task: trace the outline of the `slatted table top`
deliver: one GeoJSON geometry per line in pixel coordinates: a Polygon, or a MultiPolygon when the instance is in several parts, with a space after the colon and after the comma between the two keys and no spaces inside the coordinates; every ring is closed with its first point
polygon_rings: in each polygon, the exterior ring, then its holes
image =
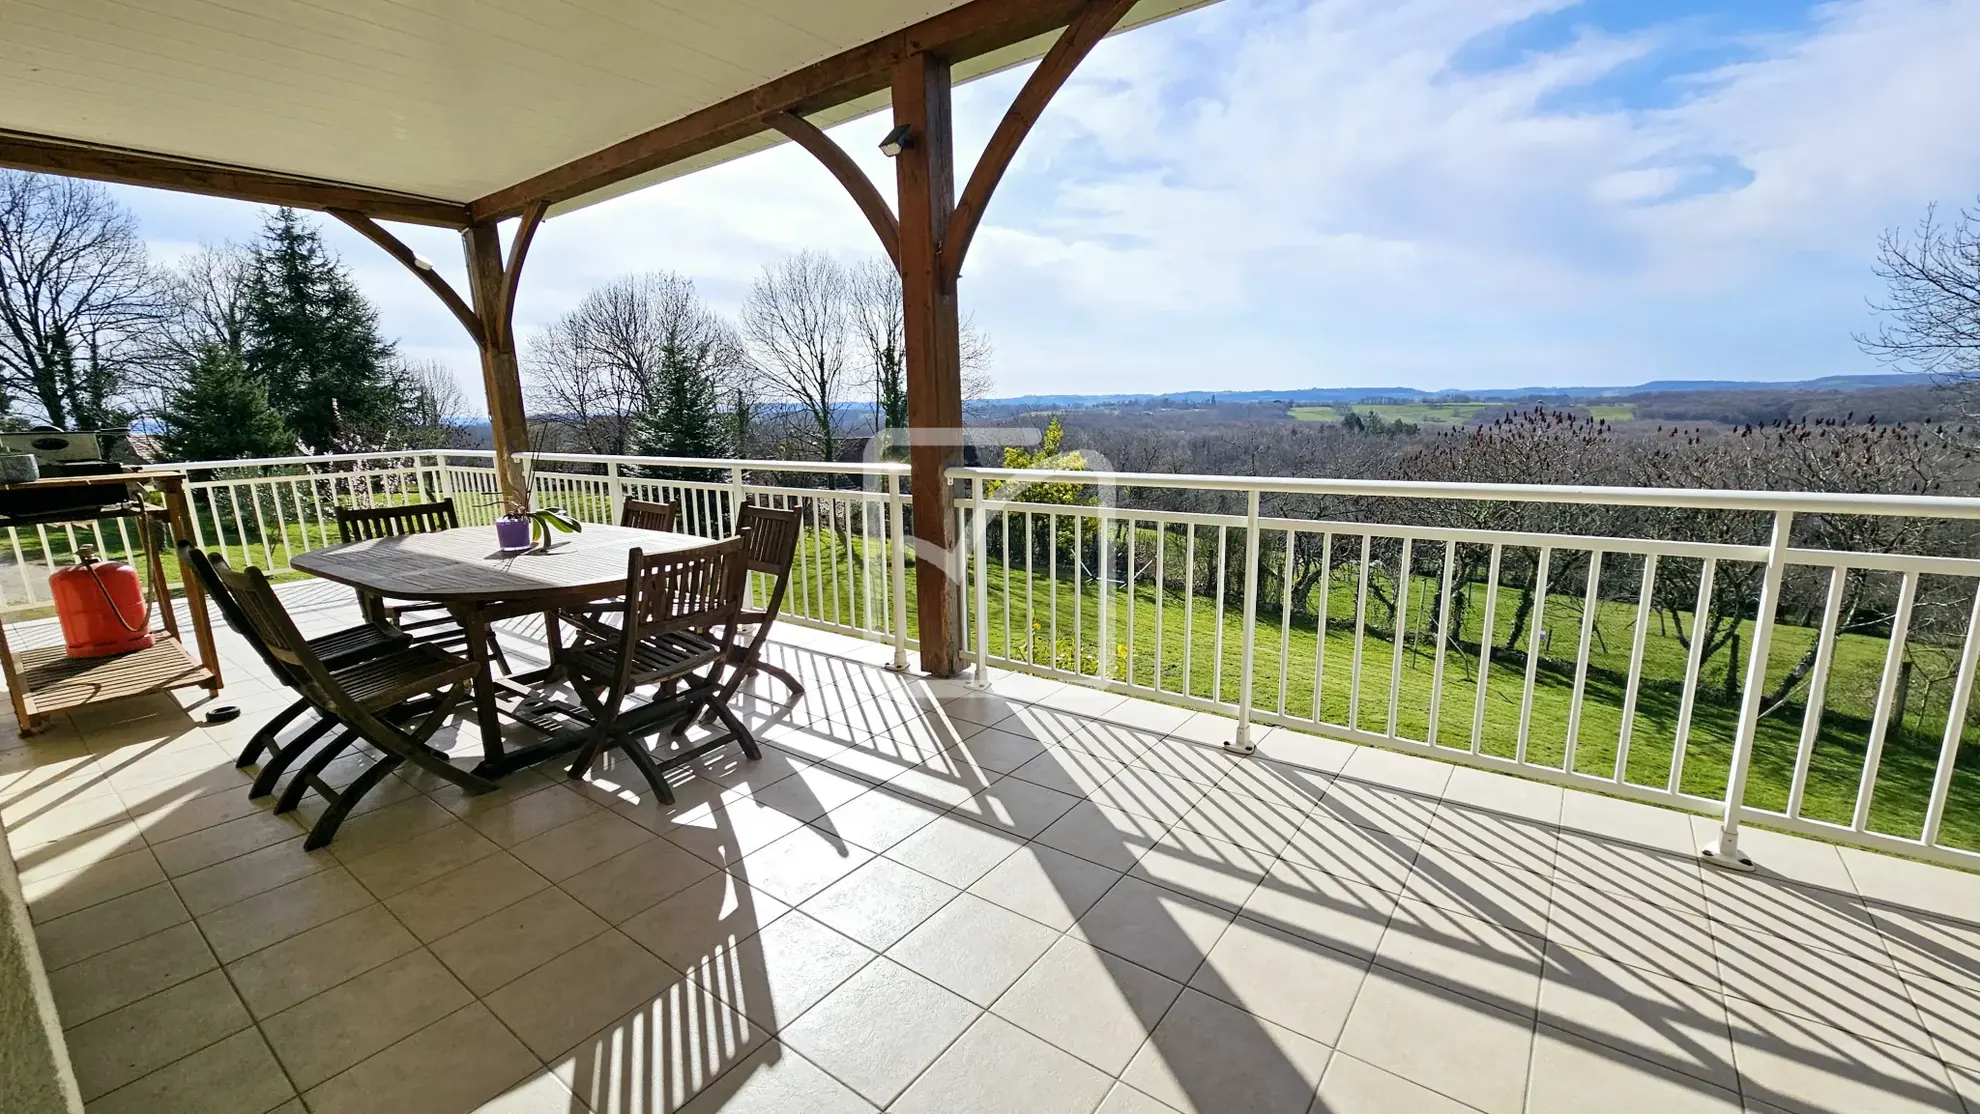
{"type": "Polygon", "coordinates": [[[651,554],[709,544],[709,539],[687,533],[650,531],[612,525],[586,525],[580,533],[555,535],[555,545],[545,552],[504,553],[498,549],[493,526],[465,526],[443,531],[362,540],[295,555],[290,563],[294,569],[391,598],[445,602],[500,601],[515,602],[624,585],[629,553],[635,547],[651,554]]]}

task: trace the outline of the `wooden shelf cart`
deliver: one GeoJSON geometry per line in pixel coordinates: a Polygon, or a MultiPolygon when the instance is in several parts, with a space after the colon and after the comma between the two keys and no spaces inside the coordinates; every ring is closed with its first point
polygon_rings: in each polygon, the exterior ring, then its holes
{"type": "Polygon", "coordinates": [[[217,693],[222,683],[219,660],[203,595],[196,578],[180,576],[192,626],[194,646],[187,648],[176,616],[157,535],[162,525],[175,537],[193,537],[183,472],[130,473],[42,479],[33,483],[0,485],[0,501],[9,493],[39,492],[98,485],[124,485],[128,497],[122,506],[79,509],[73,522],[132,517],[143,540],[143,563],[149,583],[149,604],[157,609],[160,626],[152,631],[154,644],[146,649],[99,658],[70,659],[62,644],[13,651],[0,622],[0,663],[22,736],[41,730],[49,717],[82,706],[189,686],[201,686],[217,693]],[[162,495],[162,509],[145,501],[149,491],[162,495]]]}

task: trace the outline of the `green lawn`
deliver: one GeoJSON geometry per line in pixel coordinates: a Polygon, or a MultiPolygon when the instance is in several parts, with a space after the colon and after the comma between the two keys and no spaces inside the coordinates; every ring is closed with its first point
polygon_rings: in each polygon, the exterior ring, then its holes
{"type": "MultiPolygon", "coordinates": [[[[1094,675],[1104,650],[1112,678],[1163,689],[1234,705],[1239,695],[1242,617],[1235,595],[1242,568],[1229,562],[1233,597],[1221,612],[1201,586],[1192,601],[1181,591],[1182,539],[1173,528],[1166,534],[1169,584],[1159,593],[1151,583],[1152,530],[1137,531],[1138,588],[1111,587],[1109,637],[1101,638],[1099,593],[1087,575],[1075,594],[1068,545],[1062,545],[1056,586],[1040,549],[1027,576],[1019,537],[1008,569],[1000,557],[1000,524],[993,519],[988,632],[992,655],[1094,675]]],[[[1411,577],[1401,669],[1396,672],[1393,618],[1380,596],[1394,587],[1378,546],[1358,672],[1353,622],[1356,588],[1353,564],[1337,567],[1326,597],[1329,621],[1323,637],[1316,624],[1318,591],[1282,615],[1283,596],[1268,534],[1251,695],[1260,714],[1313,721],[1318,663],[1319,720],[1340,726],[1352,720],[1362,731],[1387,734],[1392,680],[1396,676],[1394,734],[1419,741],[1427,735],[1436,654],[1435,580],[1411,577]]],[[[1845,633],[1839,640],[1802,810],[1810,818],[1847,823],[1851,817],[1887,641],[1882,636],[1845,633]]],[[[786,608],[795,615],[878,633],[890,629],[886,546],[828,519],[803,533],[786,608]]],[[[1870,818],[1875,831],[1916,838],[1922,823],[1944,725],[1949,683],[1914,687],[1900,727],[1889,732],[1870,818]]],[[[1579,772],[1607,778],[1614,770],[1637,608],[1628,597],[1601,601],[1596,607],[1573,766],[1579,772]]],[[[272,497],[235,503],[222,495],[217,537],[210,492],[195,499],[205,542],[240,564],[281,567],[295,553],[336,540],[331,505],[286,499],[278,517],[272,497]]],[[[1669,775],[1680,713],[1686,653],[1675,633],[1693,617],[1651,613],[1626,773],[1630,782],[1661,788],[1669,775]]],[[[1545,640],[1526,728],[1526,760],[1559,769],[1565,761],[1583,597],[1559,583],[1542,607],[1545,640]]],[[[1705,664],[1692,714],[1680,785],[1685,792],[1716,798],[1724,791],[1737,707],[1722,696],[1729,655],[1722,651],[1705,664]]],[[[1483,752],[1513,758],[1519,745],[1528,639],[1507,652],[1519,589],[1500,588],[1480,743],[1483,752]]],[[[1484,589],[1461,588],[1463,624],[1446,651],[1435,744],[1468,750],[1475,716],[1484,589]]],[[[1748,800],[1755,808],[1784,808],[1803,716],[1801,692],[1761,721],[1748,800]]],[[[0,575],[25,582],[45,576],[44,554],[60,564],[100,530],[106,550],[118,555],[136,526],[108,520],[97,525],[15,531],[25,563],[0,575]]],[[[1941,838],[1952,846],[1980,849],[1980,750],[1968,739],[1954,776],[1941,838]]],[[[1813,627],[1783,620],[1770,655],[1771,679],[1783,676],[1816,637],[1813,627]]],[[[573,490],[554,500],[593,522],[609,517],[606,500],[573,490]]],[[[1956,647],[1913,643],[1911,656],[1943,676],[1956,647]]],[[[910,558],[907,622],[917,631],[910,558]]],[[[1199,536],[1199,563],[1215,552],[1207,530],[1199,536]]],[[[486,508],[464,516],[485,521],[486,508]]]]}
{"type": "MultiPolygon", "coordinates": [[[[1387,734],[1395,649],[1389,612],[1372,597],[1355,685],[1354,571],[1336,569],[1323,654],[1315,618],[1317,594],[1284,622],[1276,583],[1261,588],[1252,695],[1257,710],[1307,722],[1314,717],[1315,663],[1322,660],[1320,720],[1335,725],[1353,721],[1361,730],[1387,734]],[[1281,659],[1288,662],[1281,704],[1281,659]]],[[[1166,689],[1235,704],[1240,684],[1242,613],[1234,598],[1219,618],[1214,597],[1186,600],[1175,579],[1180,553],[1172,547],[1169,588],[1158,595],[1145,573],[1132,599],[1122,586],[1111,586],[1110,677],[1166,689]]],[[[1064,551],[1055,590],[1039,557],[1026,577],[1021,550],[1009,571],[993,556],[989,576],[991,653],[1028,661],[1096,674],[1100,652],[1099,593],[1089,579],[1081,584],[1076,603],[1064,551]],[[1005,600],[1010,600],[1010,646],[1005,641],[1005,600]]],[[[1802,807],[1806,817],[1848,824],[1854,807],[1871,713],[1888,643],[1882,636],[1840,636],[1802,807]]],[[[1889,732],[1870,815],[1873,830],[1914,838],[1920,833],[1944,727],[1948,684],[1912,691],[1901,728],[1889,732]]],[[[1576,771],[1608,778],[1614,770],[1636,614],[1634,599],[1597,604],[1573,763],[1576,771]]],[[[1625,776],[1630,782],[1662,788],[1668,780],[1680,714],[1686,659],[1669,616],[1652,612],[1625,776]]],[[[1558,769],[1564,764],[1583,602],[1579,592],[1548,597],[1543,609],[1546,637],[1527,723],[1526,760],[1558,769]]],[[[1704,667],[1690,723],[1680,784],[1682,791],[1714,798],[1724,793],[1737,711],[1721,694],[1729,655],[1722,650],[1704,667]]],[[[1406,643],[1395,696],[1397,736],[1422,741],[1428,726],[1435,662],[1434,581],[1417,576],[1411,582],[1406,643]]],[[[1522,653],[1506,653],[1519,591],[1501,588],[1480,743],[1483,752],[1511,758],[1518,750],[1526,665],[1522,653]]],[[[1475,707],[1484,589],[1474,584],[1456,647],[1447,646],[1436,745],[1469,749],[1475,707]]],[[[1784,809],[1805,709],[1798,702],[1803,691],[1761,721],[1747,801],[1758,808],[1784,809]]],[[[1969,738],[1954,776],[1941,838],[1950,845],[1980,849],[1980,752],[1969,738]]],[[[1770,682],[1780,680],[1815,639],[1813,627],[1779,623],[1770,657],[1770,682]]],[[[1914,645],[1913,658],[1951,656],[1952,648],[1914,645]]],[[[1241,584],[1240,570],[1232,563],[1230,583],[1241,584]]]]}

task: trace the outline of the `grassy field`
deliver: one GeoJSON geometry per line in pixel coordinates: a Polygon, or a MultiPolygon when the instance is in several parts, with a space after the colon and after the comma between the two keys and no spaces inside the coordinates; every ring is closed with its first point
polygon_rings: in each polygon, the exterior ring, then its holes
{"type": "MultiPolygon", "coordinates": [[[[1180,587],[1180,537],[1168,535],[1170,585],[1159,593],[1149,582],[1147,532],[1138,537],[1142,573],[1135,593],[1111,586],[1109,636],[1101,638],[1099,593],[1088,575],[1074,591],[1068,550],[1062,548],[1056,585],[1040,551],[1028,576],[1019,550],[1008,567],[994,553],[988,574],[992,655],[1093,674],[1104,651],[1111,677],[1149,686],[1235,704],[1239,693],[1242,617],[1235,599],[1220,610],[1211,594],[1186,598],[1180,587]]],[[[1390,608],[1379,598],[1396,588],[1379,554],[1356,671],[1355,569],[1337,566],[1327,596],[1328,627],[1319,630],[1317,590],[1282,616],[1283,595],[1273,572],[1261,587],[1252,693],[1260,712],[1424,740],[1429,724],[1436,645],[1435,580],[1411,578],[1399,671],[1390,608]],[[1396,723],[1389,724],[1392,677],[1396,723]]],[[[1559,583],[1542,607],[1543,647],[1530,708],[1524,708],[1527,637],[1508,650],[1519,589],[1500,588],[1479,743],[1483,752],[1513,758],[1525,720],[1527,761],[1560,769],[1566,758],[1583,597],[1559,583]]],[[[1804,815],[1847,824],[1853,811],[1887,639],[1853,632],[1840,637],[1806,789],[1804,815]]],[[[883,544],[828,529],[806,529],[786,606],[793,613],[848,626],[884,631],[890,604],[883,544]]],[[[1888,734],[1871,813],[1872,829],[1911,838],[1920,832],[1945,721],[1947,684],[1914,686],[1901,723],[1888,734]]],[[[1637,609],[1633,598],[1600,601],[1593,621],[1573,764],[1580,772],[1606,777],[1614,772],[1637,609]]],[[[1666,785],[1678,734],[1686,653],[1675,632],[1693,617],[1652,612],[1645,638],[1643,678],[1632,722],[1626,777],[1638,785],[1666,785]]],[[[1723,794],[1738,706],[1723,696],[1730,655],[1721,651],[1705,664],[1691,716],[1680,779],[1683,791],[1710,797],[1723,794]]],[[[1435,744],[1468,750],[1476,711],[1484,590],[1475,584],[1461,591],[1463,624],[1446,652],[1435,744]]],[[[284,565],[289,554],[335,541],[335,527],[286,511],[279,525],[266,505],[260,520],[244,505],[245,537],[223,503],[224,540],[216,544],[209,505],[199,502],[208,547],[222,547],[237,564],[284,565]]],[[[1758,808],[1784,808],[1804,713],[1798,694],[1762,720],[1747,801],[1758,808]]],[[[1941,839],[1952,845],[1980,849],[1980,747],[1969,737],[1954,777],[1941,839]]],[[[11,600],[25,583],[42,579],[44,551],[61,565],[72,551],[70,530],[17,533],[26,565],[0,572],[11,600]]],[[[1786,674],[1816,637],[1813,627],[1782,621],[1770,657],[1770,683],[1786,674]]],[[[1914,644],[1912,654],[1943,674],[1954,648],[1914,644]]],[[[111,552],[122,548],[114,522],[98,524],[111,552]]],[[[595,522],[606,510],[586,504],[571,507],[595,522]]],[[[909,630],[917,631],[913,590],[907,592],[909,630]]],[[[76,542],[93,541],[91,530],[76,527],[76,542]]],[[[1242,582],[1234,561],[1230,583],[1242,582]]]]}
{"type": "MultiPolygon", "coordinates": [[[[1255,708],[1304,721],[1315,719],[1315,662],[1319,662],[1320,721],[1388,734],[1392,676],[1396,678],[1394,735],[1421,741],[1427,736],[1435,662],[1434,582],[1413,581],[1400,672],[1388,612],[1371,598],[1357,682],[1352,570],[1337,570],[1323,643],[1310,602],[1283,622],[1279,597],[1260,603],[1252,685],[1255,708]]],[[[1239,695],[1242,615],[1234,601],[1220,615],[1213,597],[1188,599],[1173,585],[1163,593],[1144,582],[1133,595],[1112,586],[1110,675],[1165,689],[1234,703],[1239,695]]],[[[1514,758],[1525,716],[1527,761],[1560,769],[1565,762],[1583,608],[1579,593],[1552,595],[1543,606],[1545,638],[1530,710],[1524,710],[1525,654],[1506,650],[1519,592],[1502,588],[1479,742],[1484,753],[1514,758]]],[[[1101,649],[1098,591],[1088,580],[1075,597],[1065,565],[1055,587],[1037,562],[1027,578],[1020,558],[1009,572],[993,560],[989,573],[991,653],[1069,669],[1095,674],[1101,649]],[[1010,603],[1010,647],[1005,646],[1006,587],[1010,603]]],[[[1805,793],[1804,816],[1848,824],[1854,807],[1875,695],[1888,643],[1882,636],[1843,634],[1838,645],[1805,793]]],[[[1945,685],[1911,693],[1901,725],[1888,732],[1869,824],[1876,831],[1916,838],[1922,825],[1945,722],[1945,685]]],[[[1573,760],[1576,771],[1608,778],[1615,768],[1636,607],[1627,600],[1601,602],[1596,612],[1573,760]]],[[[1669,780],[1680,720],[1685,657],[1670,617],[1652,614],[1645,640],[1643,679],[1633,717],[1626,780],[1660,788],[1669,780]]],[[[1686,792],[1715,798],[1724,792],[1738,707],[1722,695],[1729,655],[1722,650],[1704,668],[1690,719],[1679,785],[1686,792]]],[[[1436,745],[1468,749],[1477,705],[1478,640],[1484,589],[1472,586],[1458,645],[1447,648],[1436,745]]],[[[1756,808],[1785,808],[1804,712],[1798,695],[1761,721],[1747,801],[1756,808]]],[[[1980,849],[1980,755],[1971,725],[1951,790],[1941,838],[1951,845],[1980,849]]],[[[1780,623],[1769,660],[1770,685],[1784,676],[1816,637],[1812,627],[1780,623]]],[[[1916,647],[1914,656],[1951,653],[1943,648],[1916,647]]]]}
{"type": "MultiPolygon", "coordinates": [[[[1402,421],[1421,424],[1463,425],[1481,411],[1498,411],[1508,406],[1505,402],[1483,403],[1451,403],[1415,402],[1358,404],[1351,407],[1355,412],[1363,414],[1373,413],[1388,421],[1402,421]]],[[[1343,418],[1343,411],[1332,405],[1303,405],[1291,408],[1289,416],[1302,421],[1337,422],[1343,418]]],[[[1634,417],[1631,404],[1596,404],[1585,407],[1593,417],[1613,422],[1630,420],[1634,417]]]]}

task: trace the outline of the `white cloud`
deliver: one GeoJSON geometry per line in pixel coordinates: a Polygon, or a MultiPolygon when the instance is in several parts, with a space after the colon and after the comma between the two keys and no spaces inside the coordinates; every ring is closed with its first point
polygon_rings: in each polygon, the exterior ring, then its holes
{"type": "MultiPolygon", "coordinates": [[[[1868,368],[1849,340],[1875,287],[1867,262],[1878,229],[1911,220],[1929,200],[1958,201],[1980,191],[1980,137],[1963,115],[1980,97],[1980,5],[1966,0],[1842,0],[1819,7],[1805,26],[1718,43],[1739,60],[1660,84],[1656,66],[1716,32],[1695,22],[1618,33],[1585,27],[1563,43],[1481,69],[1469,59],[1527,19],[1575,6],[1565,0],[1227,0],[1103,43],[1041,120],[991,205],[965,272],[964,303],[996,341],[999,385],[1009,393],[1366,383],[1428,386],[1631,381],[1652,377],[1791,377],[1868,368]]],[[[537,238],[518,310],[525,329],[566,309],[592,285],[624,272],[668,268],[693,276],[716,304],[733,309],[764,262],[804,246],[850,257],[875,250],[863,218],[820,166],[788,146],[552,220],[537,238]]],[[[475,357],[431,295],[368,245],[340,231],[336,242],[409,347],[442,354],[479,396],[475,357]]],[[[959,166],[968,167],[1025,74],[1014,71],[958,90],[959,166]]],[[[173,245],[245,235],[240,218],[178,204],[158,223],[147,198],[146,226],[173,245]]],[[[883,113],[834,134],[890,195],[892,165],[873,149],[887,124],[883,113]]],[[[458,276],[458,249],[449,234],[418,231],[415,246],[458,276]]]]}

